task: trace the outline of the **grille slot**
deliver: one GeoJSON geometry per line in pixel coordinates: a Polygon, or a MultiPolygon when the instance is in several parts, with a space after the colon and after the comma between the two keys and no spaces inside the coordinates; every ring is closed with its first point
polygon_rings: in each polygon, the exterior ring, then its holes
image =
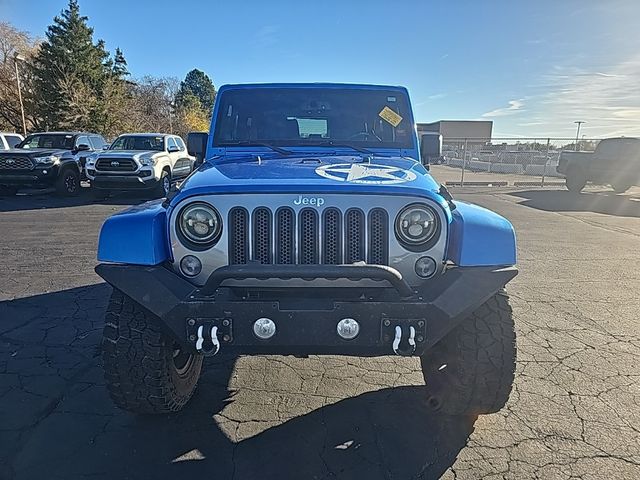
{"type": "Polygon", "coordinates": [[[295,263],[295,212],[290,208],[281,208],[276,213],[276,264],[291,264],[295,263]]]}
{"type": "Polygon", "coordinates": [[[388,265],[388,216],[386,211],[381,208],[375,208],[370,211],[368,225],[369,230],[368,243],[368,263],[376,265],[388,265]]]}
{"type": "Polygon", "coordinates": [[[26,156],[2,156],[0,159],[0,170],[31,170],[34,168],[33,164],[30,159],[26,156]]]}
{"type": "Polygon", "coordinates": [[[137,170],[137,165],[133,159],[127,158],[121,158],[108,157],[104,158],[99,158],[96,163],[96,170],[100,171],[119,172],[131,172],[137,170]]]}
{"type": "Polygon", "coordinates": [[[342,238],[341,211],[335,208],[329,208],[324,211],[323,218],[323,263],[336,265],[342,263],[342,238]]]}
{"type": "Polygon", "coordinates": [[[230,210],[228,223],[230,227],[228,251],[229,251],[229,263],[233,265],[236,264],[247,264],[249,255],[249,245],[248,212],[243,208],[236,207],[230,210]]]}
{"type": "Polygon", "coordinates": [[[361,261],[365,261],[365,240],[364,213],[358,209],[348,209],[345,215],[345,263],[349,264],[361,261]]]}
{"type": "Polygon", "coordinates": [[[316,211],[312,209],[304,209],[300,211],[299,244],[299,264],[319,264],[319,255],[318,250],[319,244],[318,215],[316,211]]]}
{"type": "Polygon", "coordinates": [[[272,264],[272,246],[271,233],[272,229],[271,224],[271,213],[269,209],[265,207],[258,207],[253,212],[253,234],[252,238],[253,244],[253,260],[258,261],[263,264],[272,264]]]}

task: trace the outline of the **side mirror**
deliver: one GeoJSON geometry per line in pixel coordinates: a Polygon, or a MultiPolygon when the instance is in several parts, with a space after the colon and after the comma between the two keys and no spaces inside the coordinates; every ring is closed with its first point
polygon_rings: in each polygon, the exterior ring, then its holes
{"type": "Polygon", "coordinates": [[[169,152],[167,153],[174,153],[179,151],[179,148],[176,146],[169,146],[167,151],[169,152]]]}
{"type": "Polygon", "coordinates": [[[79,144],[78,146],[77,144],[76,151],[78,152],[91,150],[91,148],[89,145],[85,144],[79,144]]]}
{"type": "Polygon", "coordinates": [[[420,136],[420,155],[422,164],[427,166],[431,163],[431,159],[437,159],[441,157],[442,153],[442,144],[443,142],[442,135],[436,132],[431,133],[425,133],[420,136]]]}
{"type": "Polygon", "coordinates": [[[208,132],[189,132],[187,138],[187,149],[189,154],[196,157],[196,162],[200,163],[205,159],[208,136],[208,132]]]}

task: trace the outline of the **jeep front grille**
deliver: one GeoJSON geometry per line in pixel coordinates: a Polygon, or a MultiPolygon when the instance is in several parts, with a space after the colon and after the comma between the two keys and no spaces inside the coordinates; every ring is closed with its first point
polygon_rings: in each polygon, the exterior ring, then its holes
{"type": "Polygon", "coordinates": [[[371,264],[388,265],[389,249],[389,222],[386,210],[374,207],[366,216],[362,209],[351,208],[343,215],[341,211],[335,208],[327,208],[320,215],[316,209],[305,208],[296,213],[292,208],[284,207],[272,212],[268,207],[259,207],[250,212],[241,207],[234,207],[228,213],[228,242],[229,264],[245,264],[252,260],[264,264],[348,264],[360,261],[366,261],[371,264]]]}
{"type": "Polygon", "coordinates": [[[129,158],[121,158],[108,157],[104,158],[99,158],[96,164],[96,171],[121,172],[132,172],[138,169],[137,165],[133,159],[129,158]]]}
{"type": "Polygon", "coordinates": [[[0,159],[0,170],[32,170],[34,166],[31,160],[26,156],[2,156],[0,159]]]}

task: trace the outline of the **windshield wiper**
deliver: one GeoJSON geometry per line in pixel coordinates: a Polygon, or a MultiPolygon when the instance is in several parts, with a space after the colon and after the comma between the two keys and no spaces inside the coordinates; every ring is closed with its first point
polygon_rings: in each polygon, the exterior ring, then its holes
{"type": "Polygon", "coordinates": [[[282,155],[291,155],[293,152],[267,143],[250,141],[240,141],[236,142],[226,142],[225,145],[253,146],[260,146],[269,148],[278,153],[282,155]]]}
{"type": "Polygon", "coordinates": [[[345,148],[350,148],[354,150],[368,155],[372,155],[375,153],[370,150],[353,145],[349,143],[338,143],[331,141],[325,141],[315,145],[320,146],[331,146],[340,148],[344,147],[345,148]]]}

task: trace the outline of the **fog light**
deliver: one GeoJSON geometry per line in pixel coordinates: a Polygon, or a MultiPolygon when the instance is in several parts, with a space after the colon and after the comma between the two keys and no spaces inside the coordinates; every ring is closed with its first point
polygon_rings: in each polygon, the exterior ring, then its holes
{"type": "Polygon", "coordinates": [[[422,278],[428,278],[435,274],[437,267],[435,260],[430,257],[427,256],[419,258],[416,262],[415,267],[416,274],[422,278]]]}
{"type": "Polygon", "coordinates": [[[180,263],[180,268],[183,273],[187,276],[193,277],[197,275],[201,272],[202,268],[202,264],[198,258],[192,255],[188,255],[183,257],[180,263]]]}
{"type": "Polygon", "coordinates": [[[359,326],[358,322],[354,319],[350,318],[346,318],[339,321],[337,325],[337,331],[338,335],[344,339],[349,340],[354,338],[358,335],[359,331],[359,326]]]}
{"type": "Polygon", "coordinates": [[[276,325],[271,319],[267,318],[260,318],[254,322],[253,329],[254,332],[257,337],[264,340],[271,338],[275,334],[276,330],[276,325]]]}

